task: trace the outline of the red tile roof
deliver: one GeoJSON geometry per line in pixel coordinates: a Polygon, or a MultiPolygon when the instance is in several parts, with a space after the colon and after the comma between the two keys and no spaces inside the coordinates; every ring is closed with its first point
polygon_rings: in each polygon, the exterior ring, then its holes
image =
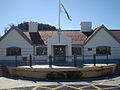
{"type": "MultiPolygon", "coordinates": [[[[54,31],[48,30],[46,31],[42,31],[36,32],[39,34],[30,35],[30,33],[28,32],[23,32],[28,38],[29,40],[33,42],[33,44],[47,44],[49,37],[50,39],[53,35],[54,34],[58,31],[54,31]]],[[[95,30],[91,33],[86,33],[88,32],[84,33],[83,33],[79,30],[62,30],[62,33],[63,31],[65,35],[71,38],[72,42],[72,44],[74,44],[83,45],[89,37],[89,36],[93,34],[94,31],[97,31],[95,30]]],[[[116,38],[120,40],[120,30],[109,30],[116,38]]]]}
{"type": "Polygon", "coordinates": [[[120,30],[110,30],[110,31],[116,38],[120,40],[120,30]]]}
{"type": "MultiPolygon", "coordinates": [[[[84,44],[85,40],[86,42],[87,37],[88,36],[86,36],[81,32],[78,30],[62,30],[62,33],[63,31],[65,35],[71,38],[72,42],[72,44],[80,44],[80,45],[84,44]]],[[[46,45],[48,41],[48,38],[52,37],[53,35],[54,34],[58,31],[50,31],[46,30],[48,31],[40,31],[38,32],[41,37],[41,38],[44,42],[46,45]]],[[[25,36],[26,35],[31,41],[32,39],[29,32],[24,32],[25,36]]],[[[35,36],[34,37],[35,39],[35,36]]]]}
{"type": "Polygon", "coordinates": [[[72,42],[72,44],[80,44],[80,45],[84,44],[85,40],[86,42],[87,37],[88,36],[86,36],[80,31],[76,31],[72,30],[74,31],[63,31],[66,35],[67,36],[71,38],[72,42]]]}
{"type": "MultiPolygon", "coordinates": [[[[86,39],[87,38],[82,32],[74,30],[67,30],[69,31],[65,30],[62,30],[62,33],[63,31],[65,35],[71,38],[72,42],[72,44],[78,44],[82,45],[86,39]]],[[[39,31],[39,32],[41,36],[41,37],[45,43],[46,44],[47,44],[48,38],[52,37],[53,34],[57,32],[58,31],[39,31]]]]}

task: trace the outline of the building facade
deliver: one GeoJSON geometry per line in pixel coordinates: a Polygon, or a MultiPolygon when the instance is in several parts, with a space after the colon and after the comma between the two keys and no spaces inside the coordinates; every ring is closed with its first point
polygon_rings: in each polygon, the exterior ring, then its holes
{"type": "Polygon", "coordinates": [[[30,22],[29,25],[29,31],[20,30],[18,27],[13,26],[6,34],[1,37],[0,42],[0,60],[15,60],[15,56],[18,56],[18,60],[19,59],[23,57],[29,57],[27,56],[32,55],[35,57],[34,60],[44,60],[48,61],[48,57],[46,57],[50,55],[54,56],[53,61],[57,63],[68,62],[72,62],[73,57],[71,56],[75,55],[79,56],[76,58],[79,60],[86,60],[93,59],[93,55],[99,55],[95,58],[101,59],[104,58],[102,59],[106,58],[106,55],[109,56],[109,59],[116,60],[114,59],[120,60],[120,30],[109,30],[103,25],[102,25],[97,28],[93,30],[92,29],[92,23],[90,22],[81,22],[81,30],[61,30],[55,31],[49,30],[45,31],[45,30],[38,31],[38,24],[35,22],[30,22]]]}

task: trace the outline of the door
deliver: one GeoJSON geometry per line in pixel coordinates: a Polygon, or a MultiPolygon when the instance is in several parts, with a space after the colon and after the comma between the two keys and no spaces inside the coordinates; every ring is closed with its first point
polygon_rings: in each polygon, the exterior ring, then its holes
{"type": "Polygon", "coordinates": [[[54,59],[54,63],[64,63],[65,62],[65,58],[66,54],[65,46],[54,46],[53,49],[54,59]]]}

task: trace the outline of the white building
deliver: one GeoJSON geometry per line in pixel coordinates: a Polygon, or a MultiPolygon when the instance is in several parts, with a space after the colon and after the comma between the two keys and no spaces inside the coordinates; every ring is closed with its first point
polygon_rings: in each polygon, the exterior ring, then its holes
{"type": "Polygon", "coordinates": [[[53,58],[54,62],[66,62],[64,61],[70,62],[72,61],[72,57],[74,54],[80,57],[77,58],[80,60],[87,59],[85,60],[92,59],[94,54],[98,55],[102,55],[97,57],[99,59],[105,58],[106,55],[110,56],[109,57],[109,59],[114,59],[112,60],[119,59],[120,61],[120,30],[109,30],[103,25],[102,25],[97,28],[93,30],[92,29],[92,23],[90,22],[81,22],[81,30],[65,30],[57,31],[51,30],[43,31],[38,31],[38,24],[35,22],[30,22],[29,25],[29,31],[23,31],[16,27],[15,26],[11,28],[8,32],[1,37],[0,42],[0,60],[15,60],[15,58],[16,54],[19,58],[22,57],[28,57],[31,53],[31,55],[36,56],[38,56],[33,59],[42,60],[48,60],[48,57],[45,57],[51,55],[56,57],[53,58]],[[41,58],[40,56],[46,56],[41,58]]]}

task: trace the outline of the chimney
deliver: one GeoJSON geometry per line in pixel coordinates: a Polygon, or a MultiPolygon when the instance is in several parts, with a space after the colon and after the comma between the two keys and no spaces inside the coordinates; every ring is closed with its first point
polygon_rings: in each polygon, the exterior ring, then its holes
{"type": "Polygon", "coordinates": [[[29,28],[29,32],[37,32],[38,30],[38,23],[36,22],[29,22],[29,26],[28,24],[29,28]]]}
{"type": "Polygon", "coordinates": [[[81,32],[91,32],[92,30],[92,22],[81,22],[80,26],[81,24],[81,32]]]}

